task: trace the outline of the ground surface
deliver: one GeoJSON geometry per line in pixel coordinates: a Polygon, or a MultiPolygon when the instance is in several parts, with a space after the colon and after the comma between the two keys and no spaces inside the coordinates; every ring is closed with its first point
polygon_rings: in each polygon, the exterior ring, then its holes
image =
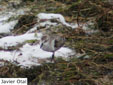
{"type": "Polygon", "coordinates": [[[75,56],[71,56],[68,61],[65,60],[61,58],[56,58],[56,62],[54,63],[43,63],[42,65],[38,66],[34,66],[31,68],[20,68],[20,66],[17,66],[7,61],[5,61],[5,66],[1,67],[0,68],[0,77],[27,77],[29,81],[29,85],[38,85],[36,84],[43,85],[112,85],[113,83],[113,22],[113,6],[107,2],[103,0],[98,1],[98,0],[92,1],[94,0],[83,0],[85,1],[79,0],[75,0],[71,1],[67,0],[66,1],[62,0],[50,0],[46,1],[40,0],[34,3],[29,0],[29,2],[25,2],[28,7],[31,7],[32,11],[31,12],[35,14],[42,12],[49,12],[60,13],[64,15],[67,22],[83,23],[88,21],[92,21],[96,24],[92,28],[92,29],[99,30],[99,32],[91,34],[85,33],[83,30],[79,29],[77,30],[64,27],[63,26],[63,30],[60,30],[60,33],[64,34],[66,37],[66,41],[65,46],[67,46],[74,50],[78,53],[83,54],[80,58],[76,58],[75,56]],[[90,58],[83,58],[87,56],[90,58]],[[80,22],[83,21],[85,22],[80,22]]]}

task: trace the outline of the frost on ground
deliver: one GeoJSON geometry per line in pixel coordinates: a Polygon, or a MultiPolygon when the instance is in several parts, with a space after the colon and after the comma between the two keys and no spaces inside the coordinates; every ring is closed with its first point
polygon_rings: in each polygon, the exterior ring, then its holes
{"type": "MultiPolygon", "coordinates": [[[[48,25],[48,26],[52,25],[54,26],[58,25],[58,23],[59,21],[61,25],[62,24],[68,27],[75,28],[77,27],[77,24],[73,24],[73,25],[66,22],[64,18],[61,14],[45,13],[39,13],[37,16],[37,23],[34,27],[29,30],[24,34],[16,36],[13,36],[13,33],[12,36],[7,36],[0,39],[0,48],[2,48],[2,50],[0,50],[0,58],[1,60],[5,60],[13,62],[16,62],[17,65],[26,66],[24,67],[28,66],[29,67],[33,65],[39,65],[40,63],[39,59],[44,59],[51,58],[52,54],[51,52],[47,52],[42,50],[41,48],[40,50],[40,43],[34,44],[36,45],[25,44],[17,50],[10,51],[6,51],[4,50],[9,48],[7,47],[15,46],[15,47],[19,44],[24,44],[22,43],[28,40],[36,40],[40,41],[41,36],[42,38],[43,33],[39,32],[36,34],[37,33],[33,33],[33,31],[37,30],[37,27],[40,28],[40,26],[44,26],[48,25]],[[49,20],[54,19],[56,20],[56,22],[52,22],[49,20]]],[[[11,16],[7,15],[3,17],[0,17],[0,33],[11,33],[10,30],[13,29],[13,28],[18,21],[19,20],[15,21],[8,22],[4,24],[4,21],[8,19],[10,19],[8,18],[14,15],[12,14],[11,16]]],[[[75,54],[75,52],[67,47],[62,47],[57,51],[55,53],[55,57],[62,57],[66,59],[70,56],[75,54]]],[[[22,14],[21,12],[20,14],[22,14]]],[[[87,29],[86,27],[85,29],[87,29]]]]}

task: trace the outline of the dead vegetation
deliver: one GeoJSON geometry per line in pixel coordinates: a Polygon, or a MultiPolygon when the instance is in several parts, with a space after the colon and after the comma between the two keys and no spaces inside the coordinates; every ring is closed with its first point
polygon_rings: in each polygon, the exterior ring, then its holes
{"type": "MultiPolygon", "coordinates": [[[[90,58],[84,60],[84,56],[78,59],[75,56],[70,58],[68,61],[63,60],[62,58],[58,58],[56,59],[56,63],[44,63],[40,66],[34,66],[31,68],[20,68],[20,66],[17,66],[11,63],[4,61],[6,66],[0,67],[0,77],[27,77],[29,81],[29,85],[79,85],[112,85],[113,83],[113,5],[106,1],[108,0],[71,0],[73,1],[65,0],[53,0],[43,1],[37,0],[37,2],[34,6],[33,4],[32,12],[37,12],[35,11],[40,9],[38,8],[42,8],[41,11],[49,12],[60,13],[68,17],[67,21],[72,22],[77,22],[78,24],[82,22],[92,21],[96,24],[95,25],[94,29],[98,29],[100,31],[99,32],[89,35],[86,34],[79,30],[78,31],[80,32],[76,32],[76,31],[69,28],[62,29],[60,32],[65,35],[66,35],[66,43],[65,45],[75,50],[79,53],[81,53],[85,52],[85,56],[86,55],[90,56],[90,58]],[[54,6],[49,2],[56,3],[54,6]],[[41,4],[42,5],[37,6],[37,4],[41,4]],[[49,3],[51,5],[48,7],[49,3]],[[45,6],[44,2],[45,3],[47,4],[45,6]]],[[[23,21],[23,29],[25,28],[25,30],[29,29],[29,26],[31,29],[31,25],[27,25],[27,29],[24,25],[31,23],[34,20],[26,22],[23,21]]],[[[19,32],[21,30],[17,30],[15,31],[19,32]]],[[[22,27],[22,26],[19,26],[19,28],[22,27]]]]}

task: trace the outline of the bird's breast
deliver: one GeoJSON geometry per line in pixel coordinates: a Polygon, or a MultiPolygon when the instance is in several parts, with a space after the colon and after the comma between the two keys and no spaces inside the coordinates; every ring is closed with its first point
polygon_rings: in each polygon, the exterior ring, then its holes
{"type": "Polygon", "coordinates": [[[43,44],[42,48],[44,51],[53,52],[55,51],[54,47],[50,46],[52,45],[46,44],[48,45],[44,44],[43,44]]]}

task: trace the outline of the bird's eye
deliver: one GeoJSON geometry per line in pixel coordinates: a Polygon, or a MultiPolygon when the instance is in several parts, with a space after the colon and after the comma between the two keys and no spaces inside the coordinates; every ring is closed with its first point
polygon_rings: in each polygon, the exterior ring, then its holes
{"type": "Polygon", "coordinates": [[[44,39],[44,43],[48,42],[47,38],[45,41],[44,39]]]}

